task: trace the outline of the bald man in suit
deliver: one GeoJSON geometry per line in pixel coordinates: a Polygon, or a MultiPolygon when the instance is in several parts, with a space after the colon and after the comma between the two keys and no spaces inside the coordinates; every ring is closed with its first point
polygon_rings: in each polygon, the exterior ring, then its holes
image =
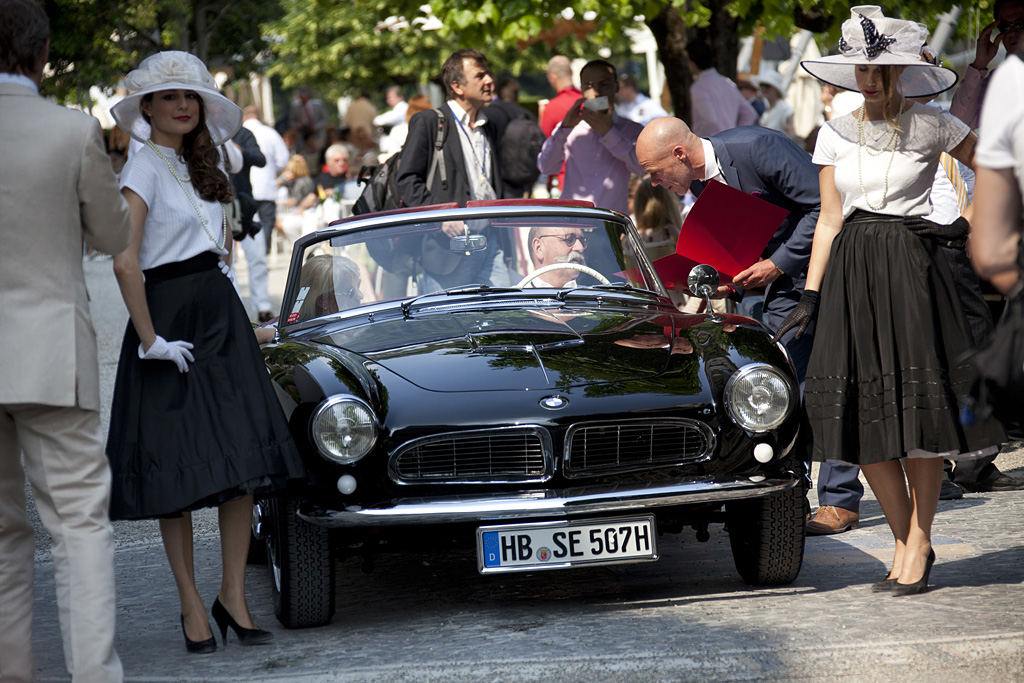
{"type": "Polygon", "coordinates": [[[31,0],[0,0],[0,159],[0,315],[5,325],[0,340],[0,681],[32,681],[34,673],[31,634],[33,609],[34,531],[26,516],[25,477],[31,482],[38,512],[50,535],[65,661],[73,681],[121,681],[122,666],[113,646],[115,607],[112,529],[108,517],[110,477],[100,425],[97,344],[91,321],[82,263],[83,242],[105,253],[117,253],[128,245],[131,225],[127,206],[119,193],[97,120],[49,102],[37,94],[49,48],[49,21],[38,3],[31,0]]]}

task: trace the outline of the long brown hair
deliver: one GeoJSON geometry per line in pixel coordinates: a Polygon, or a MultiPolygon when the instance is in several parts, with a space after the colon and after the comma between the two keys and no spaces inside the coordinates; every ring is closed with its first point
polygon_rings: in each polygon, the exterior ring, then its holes
{"type": "Polygon", "coordinates": [[[649,178],[644,178],[637,188],[634,198],[634,211],[638,228],[658,230],[668,226],[672,226],[669,232],[674,237],[681,230],[682,219],[679,200],[677,196],[662,186],[654,186],[649,178]]]}
{"type": "Polygon", "coordinates": [[[883,115],[888,124],[895,130],[902,132],[902,128],[899,124],[898,119],[901,107],[905,109],[907,105],[903,102],[903,96],[899,86],[901,67],[891,65],[881,66],[881,71],[884,99],[883,115]]]}
{"type": "MultiPolygon", "coordinates": [[[[227,176],[218,166],[220,155],[217,147],[213,142],[206,124],[205,105],[201,97],[199,97],[199,119],[195,128],[184,136],[181,158],[187,165],[193,187],[200,198],[206,201],[218,201],[224,203],[232,201],[234,197],[234,189],[227,176]]],[[[144,101],[152,102],[153,92],[142,97],[144,101]]],[[[144,119],[152,125],[150,117],[143,112],[144,119]]]]}

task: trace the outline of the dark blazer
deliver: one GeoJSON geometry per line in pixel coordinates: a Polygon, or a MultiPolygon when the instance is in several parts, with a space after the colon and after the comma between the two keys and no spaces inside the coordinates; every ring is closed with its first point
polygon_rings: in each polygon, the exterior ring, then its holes
{"type": "MultiPolygon", "coordinates": [[[[442,188],[440,173],[436,173],[432,187],[426,188],[426,182],[435,143],[437,124],[437,115],[433,109],[416,113],[410,120],[408,134],[404,144],[398,170],[397,183],[402,200],[408,206],[421,206],[449,202],[456,202],[463,205],[472,198],[455,116],[446,103],[442,108],[447,118],[447,125],[443,145],[444,161],[448,179],[447,189],[442,188]]],[[[500,177],[499,152],[496,133],[492,122],[488,121],[483,128],[492,152],[489,156],[492,180],[497,198],[501,197],[503,190],[500,177]]]]}
{"type": "Polygon", "coordinates": [[[820,193],[817,167],[811,161],[811,157],[780,131],[754,126],[729,129],[709,137],[728,185],[791,211],[768,243],[763,256],[768,258],[790,278],[800,278],[805,275],[809,261],[815,226],[820,212],[820,193]]]}

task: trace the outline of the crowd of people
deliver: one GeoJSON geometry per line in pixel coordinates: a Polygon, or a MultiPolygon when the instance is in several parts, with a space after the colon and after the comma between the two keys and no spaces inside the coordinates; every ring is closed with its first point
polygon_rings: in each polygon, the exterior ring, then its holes
{"type": "MultiPolygon", "coordinates": [[[[391,87],[383,115],[361,94],[343,113],[344,132],[329,126],[327,108],[305,87],[296,92],[283,133],[222,96],[205,65],[192,54],[168,50],[149,56],[124,78],[129,94],[112,109],[120,132],[104,140],[97,122],[38,97],[50,40],[46,16],[34,0],[0,0],[0,132],[4,156],[20,154],[27,145],[52,174],[45,188],[3,166],[0,224],[10,243],[0,255],[0,291],[7,300],[34,302],[4,310],[20,338],[0,341],[0,375],[20,379],[0,384],[0,586],[9,609],[0,610],[0,677],[31,681],[32,530],[25,513],[25,475],[51,537],[67,669],[76,679],[121,680],[115,648],[112,519],[157,519],[181,605],[181,626],[188,653],[211,653],[218,647],[194,579],[191,511],[205,507],[219,508],[223,579],[211,613],[224,643],[230,628],[243,646],[273,638],[253,622],[246,605],[244,577],[253,495],[274,491],[304,472],[263,366],[248,316],[232,284],[231,254],[236,240],[248,261],[255,318],[272,319],[265,260],[272,231],[295,231],[294,218],[332,201],[342,207],[358,198],[357,170],[401,152],[395,179],[405,207],[529,195],[533,186],[507,179],[503,134],[524,117],[543,132],[534,163],[543,189],[633,216],[652,259],[674,250],[687,200],[717,181],[786,209],[787,216],[757,261],[718,289],[719,299],[736,301],[763,291],[762,320],[789,352],[800,379],[807,419],[800,448],[821,464],[817,512],[806,516],[808,533],[842,533],[858,524],[861,470],[882,507],[895,541],[890,571],[870,589],[899,596],[925,592],[936,557],[930,532],[939,499],[974,491],[1022,490],[1024,480],[1000,473],[993,462],[1010,426],[987,419],[964,425],[956,403],[971,378],[964,353],[992,337],[993,325],[974,268],[1004,293],[1019,293],[1022,267],[1019,240],[1024,174],[1020,38],[1024,25],[1024,0],[1000,0],[949,111],[928,102],[958,81],[924,46],[928,31],[919,23],[886,17],[877,6],[856,6],[843,26],[839,54],[802,63],[826,92],[825,118],[809,153],[793,140],[792,115],[776,73],[738,84],[718,73],[706,45],[690,46],[693,111],[689,122],[670,116],[606,59],[589,60],[575,76],[565,56],[551,58],[546,76],[554,94],[536,120],[518,104],[515,82],[495,83],[484,53],[458,49],[440,66],[446,101],[440,107],[391,87]],[[97,358],[81,264],[83,244],[113,255],[114,272],[130,316],[121,350],[107,439],[100,432],[97,358]],[[1011,56],[992,76],[987,70],[1001,44],[1011,56]],[[226,207],[238,200],[244,209],[236,227],[226,207]],[[974,168],[979,208],[969,201],[974,168]],[[851,106],[838,112],[839,95],[851,96],[851,106]]],[[[423,268],[439,288],[472,280],[508,287],[505,247],[497,236],[453,270],[423,268]]],[[[530,234],[531,259],[542,266],[555,250],[581,255],[588,242],[579,229],[573,234],[530,234]]],[[[358,301],[358,266],[342,263],[341,273],[358,301]]],[[[326,260],[318,277],[339,277],[326,260]]]]}

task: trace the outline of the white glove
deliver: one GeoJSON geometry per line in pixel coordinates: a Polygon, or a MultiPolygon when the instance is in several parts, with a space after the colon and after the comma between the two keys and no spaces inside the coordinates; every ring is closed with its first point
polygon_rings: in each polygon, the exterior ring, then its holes
{"type": "Polygon", "coordinates": [[[222,260],[218,260],[218,265],[221,271],[225,276],[230,278],[231,267],[226,261],[222,260]]]}
{"type": "Polygon", "coordinates": [[[185,341],[178,341],[168,342],[158,335],[148,351],[144,351],[142,344],[139,345],[138,352],[140,359],[153,360],[166,360],[175,363],[180,373],[186,373],[189,369],[188,364],[194,361],[194,357],[189,350],[193,348],[193,344],[185,341]]]}

